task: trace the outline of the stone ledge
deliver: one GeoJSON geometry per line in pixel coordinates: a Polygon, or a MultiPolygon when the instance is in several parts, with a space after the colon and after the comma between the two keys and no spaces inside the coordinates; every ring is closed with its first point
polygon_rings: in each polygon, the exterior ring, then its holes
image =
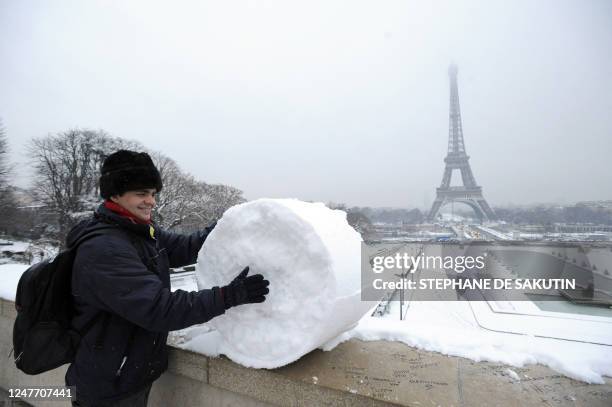
{"type": "Polygon", "coordinates": [[[15,308],[15,304],[13,301],[9,301],[4,299],[0,299],[1,300],[1,304],[0,309],[1,315],[12,319],[14,320],[17,316],[17,312],[15,308]]]}
{"type": "Polygon", "coordinates": [[[187,377],[201,382],[208,383],[208,363],[209,365],[208,357],[192,352],[175,348],[170,349],[168,363],[168,371],[174,374],[187,377]]]}

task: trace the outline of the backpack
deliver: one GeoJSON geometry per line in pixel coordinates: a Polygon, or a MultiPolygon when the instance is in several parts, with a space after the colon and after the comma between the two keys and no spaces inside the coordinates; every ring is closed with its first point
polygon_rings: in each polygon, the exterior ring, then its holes
{"type": "Polygon", "coordinates": [[[74,313],[71,289],[72,269],[78,246],[86,240],[100,235],[109,234],[113,227],[108,227],[87,234],[78,239],[71,247],[60,253],[52,260],[45,260],[30,267],[22,274],[18,283],[15,302],[17,313],[13,331],[13,348],[16,367],[27,374],[34,375],[48,371],[73,361],[81,338],[104,313],[100,313],[89,321],[79,333],[70,326],[74,313]]]}

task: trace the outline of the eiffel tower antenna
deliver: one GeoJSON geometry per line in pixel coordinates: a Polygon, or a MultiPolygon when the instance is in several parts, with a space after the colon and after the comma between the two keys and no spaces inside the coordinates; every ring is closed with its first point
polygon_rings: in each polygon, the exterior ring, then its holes
{"type": "Polygon", "coordinates": [[[452,64],[449,66],[450,90],[449,135],[447,156],[444,160],[445,166],[443,178],[440,186],[436,191],[436,198],[427,218],[431,221],[435,220],[442,206],[454,202],[460,202],[469,205],[474,211],[480,220],[490,220],[495,219],[495,215],[482,194],[482,188],[477,184],[469,164],[469,157],[466,153],[464,141],[459,100],[457,80],[458,69],[456,65],[452,64]],[[451,186],[452,171],[460,170],[463,186],[451,186]]]}

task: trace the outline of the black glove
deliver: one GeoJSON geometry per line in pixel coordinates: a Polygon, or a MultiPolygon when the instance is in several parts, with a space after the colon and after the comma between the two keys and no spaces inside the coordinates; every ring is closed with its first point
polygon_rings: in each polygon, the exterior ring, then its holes
{"type": "Polygon", "coordinates": [[[268,286],[269,282],[260,274],[253,275],[247,277],[250,268],[247,265],[243,270],[230,284],[221,288],[225,306],[225,310],[238,305],[250,303],[260,303],[265,301],[265,297],[269,292],[268,286]]]}

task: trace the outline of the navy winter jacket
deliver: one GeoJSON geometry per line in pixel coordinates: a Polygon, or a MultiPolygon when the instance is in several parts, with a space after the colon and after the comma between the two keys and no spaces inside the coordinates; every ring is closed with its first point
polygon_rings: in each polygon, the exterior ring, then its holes
{"type": "Polygon", "coordinates": [[[224,304],[218,287],[192,292],[177,290],[171,293],[170,286],[169,267],[178,267],[196,262],[198,252],[212,227],[188,236],[179,235],[152,228],[148,225],[135,224],[100,205],[92,219],[78,224],[67,236],[68,247],[85,234],[106,229],[105,234],[89,238],[79,246],[73,267],[72,290],[76,314],[72,322],[73,328],[80,332],[89,321],[96,320],[81,339],[75,359],[66,373],[66,385],[76,386],[77,399],[87,401],[110,401],[124,398],[142,389],[160,376],[167,368],[168,351],[166,343],[168,332],[205,322],[225,312],[224,304]]]}

